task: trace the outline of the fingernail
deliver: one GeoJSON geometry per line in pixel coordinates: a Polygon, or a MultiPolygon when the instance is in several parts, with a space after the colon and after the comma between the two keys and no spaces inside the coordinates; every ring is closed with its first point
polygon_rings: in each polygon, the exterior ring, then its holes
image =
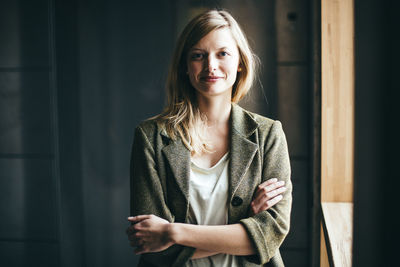
{"type": "Polygon", "coordinates": [[[273,178],[271,179],[273,182],[277,182],[279,180],[277,178],[273,178]]]}

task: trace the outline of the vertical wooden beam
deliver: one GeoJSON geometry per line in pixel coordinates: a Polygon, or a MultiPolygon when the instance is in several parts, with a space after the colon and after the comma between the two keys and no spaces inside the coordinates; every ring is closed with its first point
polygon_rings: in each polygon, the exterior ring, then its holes
{"type": "Polygon", "coordinates": [[[323,202],[352,202],[353,198],[353,175],[354,147],[353,149],[354,137],[354,0],[322,0],[321,5],[321,51],[322,59],[321,72],[322,86],[321,101],[322,105],[321,154],[321,197],[323,202]]]}
{"type": "Polygon", "coordinates": [[[312,63],[310,67],[312,71],[310,72],[312,84],[312,142],[312,156],[311,167],[313,180],[312,181],[313,202],[312,213],[312,234],[311,267],[320,267],[320,232],[321,210],[321,0],[311,0],[310,9],[311,16],[310,29],[312,37],[311,50],[310,54],[312,63]]]}
{"type": "Polygon", "coordinates": [[[321,238],[320,247],[320,267],[330,267],[329,261],[328,254],[327,246],[323,229],[322,223],[320,223],[320,234],[321,238]]]}

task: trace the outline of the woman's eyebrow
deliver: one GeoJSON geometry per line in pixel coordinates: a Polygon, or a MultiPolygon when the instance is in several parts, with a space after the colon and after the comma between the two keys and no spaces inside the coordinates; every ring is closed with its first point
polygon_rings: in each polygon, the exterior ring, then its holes
{"type": "Polygon", "coordinates": [[[206,51],[206,50],[198,48],[193,47],[193,48],[190,49],[190,51],[198,50],[201,51],[206,51]]]}
{"type": "MultiPolygon", "coordinates": [[[[204,49],[194,47],[189,50],[190,51],[198,50],[201,51],[206,51],[208,50],[204,49]]],[[[215,49],[219,51],[220,50],[231,50],[226,46],[225,46],[215,49]]]]}

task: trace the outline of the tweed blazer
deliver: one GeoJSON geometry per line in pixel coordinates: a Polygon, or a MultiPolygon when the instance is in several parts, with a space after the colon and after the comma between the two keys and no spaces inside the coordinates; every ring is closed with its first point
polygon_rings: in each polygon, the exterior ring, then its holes
{"type": "MultiPolygon", "coordinates": [[[[292,196],[292,184],[290,180],[290,164],[286,140],[281,123],[247,111],[236,104],[232,104],[230,123],[230,147],[228,205],[228,224],[240,223],[244,226],[256,250],[256,255],[238,257],[240,266],[284,266],[279,250],[281,244],[289,231],[292,196]],[[254,216],[249,216],[249,207],[258,185],[271,178],[277,178],[284,181],[287,188],[282,200],[273,207],[254,216]]],[[[190,152],[184,145],[181,139],[172,140],[167,134],[163,125],[158,119],[143,121],[135,130],[131,159],[131,216],[142,214],[153,214],[172,222],[187,222],[189,201],[190,152]]],[[[138,266],[184,266],[194,253],[195,248],[178,245],[174,245],[162,252],[142,254],[138,266]]]]}

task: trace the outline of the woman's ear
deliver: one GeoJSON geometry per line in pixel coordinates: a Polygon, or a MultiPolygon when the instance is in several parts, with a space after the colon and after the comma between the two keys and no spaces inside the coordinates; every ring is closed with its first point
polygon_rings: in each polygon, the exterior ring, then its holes
{"type": "Polygon", "coordinates": [[[240,72],[242,71],[242,68],[239,64],[238,69],[237,71],[240,72]]]}

